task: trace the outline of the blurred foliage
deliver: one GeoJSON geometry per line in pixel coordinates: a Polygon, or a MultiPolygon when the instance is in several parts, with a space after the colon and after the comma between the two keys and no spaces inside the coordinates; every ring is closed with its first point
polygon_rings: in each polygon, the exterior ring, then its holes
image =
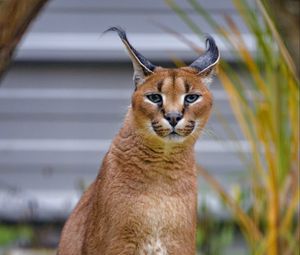
{"type": "MultiPolygon", "coordinates": [[[[275,24],[269,13],[270,8],[266,1],[256,1],[236,0],[232,1],[237,11],[253,36],[256,43],[255,53],[249,51],[243,36],[237,25],[230,16],[224,16],[225,24],[220,24],[195,0],[187,0],[194,10],[205,19],[221,38],[224,43],[231,46],[241,68],[245,69],[250,77],[250,81],[246,79],[235,71],[229,63],[223,60],[219,66],[219,78],[229,97],[232,109],[251,150],[251,158],[243,157],[245,165],[251,176],[250,181],[251,187],[249,194],[251,201],[251,208],[246,210],[221,186],[219,182],[204,169],[199,166],[199,172],[221,197],[231,210],[247,242],[251,254],[262,254],[281,255],[298,254],[299,244],[299,219],[297,214],[299,206],[299,82],[295,65],[275,24]]],[[[197,35],[202,39],[203,32],[184,9],[174,0],[165,1],[191,29],[197,35]]],[[[203,52],[181,35],[176,35],[198,52],[203,52]]]]}
{"type": "Polygon", "coordinates": [[[197,236],[197,246],[199,250],[199,254],[208,255],[220,255],[224,254],[224,250],[232,245],[233,238],[234,232],[234,224],[231,222],[223,223],[212,214],[204,203],[201,206],[201,218],[198,219],[197,236]]]}
{"type": "Polygon", "coordinates": [[[33,231],[31,226],[27,225],[12,225],[0,224],[0,245],[2,246],[6,245],[10,245],[17,241],[22,240],[31,240],[33,237],[33,231]]]}
{"type": "Polygon", "coordinates": [[[291,54],[291,56],[296,64],[298,75],[300,74],[300,28],[299,30],[300,22],[300,0],[269,0],[269,7],[268,11],[272,16],[275,23],[283,37],[286,44],[291,54]]]}

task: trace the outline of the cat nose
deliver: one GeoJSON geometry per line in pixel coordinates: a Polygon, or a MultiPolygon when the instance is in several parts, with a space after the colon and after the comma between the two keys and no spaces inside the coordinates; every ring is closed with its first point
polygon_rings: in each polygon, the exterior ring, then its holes
{"type": "Polygon", "coordinates": [[[164,116],[167,121],[169,122],[172,127],[175,127],[180,120],[182,119],[183,115],[182,113],[178,112],[170,112],[166,114],[164,115],[166,116],[164,116]]]}

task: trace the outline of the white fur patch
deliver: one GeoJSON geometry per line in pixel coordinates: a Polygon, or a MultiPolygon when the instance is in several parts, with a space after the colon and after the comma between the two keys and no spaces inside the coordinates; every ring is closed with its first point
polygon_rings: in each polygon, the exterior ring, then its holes
{"type": "Polygon", "coordinates": [[[172,127],[169,122],[165,119],[163,119],[165,118],[161,119],[160,123],[162,124],[164,128],[167,128],[172,129],[172,127]]]}
{"type": "Polygon", "coordinates": [[[175,127],[176,128],[180,128],[178,129],[183,128],[185,127],[185,118],[182,118],[177,124],[175,127]]]}
{"type": "Polygon", "coordinates": [[[165,246],[164,246],[159,238],[151,237],[143,244],[139,253],[139,255],[167,255],[167,251],[165,246]]]}
{"type": "Polygon", "coordinates": [[[211,76],[206,76],[208,77],[202,78],[203,83],[209,88],[211,83],[212,83],[212,79],[213,80],[211,76]]]}
{"type": "Polygon", "coordinates": [[[183,105],[184,105],[184,101],[186,94],[184,94],[180,96],[180,104],[183,105]]]}

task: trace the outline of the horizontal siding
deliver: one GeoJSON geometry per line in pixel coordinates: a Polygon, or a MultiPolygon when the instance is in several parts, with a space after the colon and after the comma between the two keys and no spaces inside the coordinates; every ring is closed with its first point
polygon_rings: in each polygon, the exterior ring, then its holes
{"type": "MultiPolygon", "coordinates": [[[[176,30],[176,32],[183,33],[192,32],[175,13],[171,12],[165,14],[148,12],[146,13],[117,13],[113,14],[109,13],[101,13],[103,14],[81,12],[71,13],[56,13],[48,12],[46,8],[44,13],[41,14],[31,28],[30,32],[49,33],[61,33],[65,32],[70,33],[98,33],[99,35],[108,28],[112,26],[121,26],[131,34],[142,33],[148,34],[161,33],[164,31],[159,27],[159,24],[163,24],[176,30]]],[[[191,13],[190,16],[193,21],[206,33],[212,33],[212,30],[205,20],[198,13],[191,13]]],[[[247,30],[240,16],[236,13],[230,13],[229,15],[235,22],[242,32],[246,32],[247,30]]],[[[224,13],[213,13],[212,16],[219,24],[226,25],[224,13]]]]}
{"type": "MultiPolygon", "coordinates": [[[[164,1],[128,0],[121,1],[111,0],[52,0],[33,24],[18,49],[15,63],[1,82],[0,93],[0,219],[18,220],[22,219],[43,220],[64,219],[74,206],[82,191],[96,176],[102,160],[113,138],[120,128],[130,101],[130,95],[133,90],[132,79],[132,68],[122,44],[116,35],[110,34],[100,37],[103,30],[112,25],[122,25],[128,32],[128,36],[134,45],[155,63],[171,62],[174,56],[184,59],[188,63],[196,58],[196,54],[185,45],[163,31],[154,21],[173,28],[178,32],[186,35],[200,47],[204,47],[204,40],[196,37],[169,8],[165,6],[164,1]]],[[[232,113],[227,96],[220,83],[216,79],[211,88],[215,100],[213,112],[205,131],[196,146],[196,159],[228,189],[237,182],[242,185],[247,185],[247,174],[244,163],[237,154],[242,149],[249,158],[249,146],[245,141],[232,113]],[[236,137],[229,136],[226,127],[235,133],[236,137]],[[223,125],[221,118],[226,118],[227,127],[223,125]]],[[[215,19],[224,24],[224,15],[230,15],[239,26],[250,50],[255,51],[255,43],[229,0],[223,1],[200,1],[215,19]]],[[[178,1],[204,32],[213,33],[210,28],[185,1],[178,1]]],[[[222,57],[235,60],[235,57],[227,46],[223,44],[217,34],[213,34],[222,52],[222,57]]],[[[207,190],[207,184],[200,178],[201,191],[207,190]]],[[[242,75],[241,69],[236,70],[242,75]]]]}
{"type": "MultiPolygon", "coordinates": [[[[68,1],[52,0],[33,23],[18,49],[16,60],[57,60],[61,61],[72,60],[96,60],[100,61],[117,60],[127,60],[127,56],[122,54],[123,48],[122,44],[116,37],[108,35],[100,37],[103,31],[112,26],[122,26],[127,32],[134,45],[155,60],[169,60],[175,56],[187,60],[193,59],[195,55],[189,47],[162,29],[160,25],[172,28],[177,32],[186,36],[200,47],[204,47],[204,38],[199,39],[170,8],[165,5],[164,1],[145,1],[91,1],[68,1]]],[[[219,24],[226,27],[226,16],[230,16],[244,36],[247,46],[251,51],[255,51],[254,41],[240,16],[235,10],[230,1],[201,1],[202,5],[219,24]]],[[[198,25],[204,33],[214,34],[218,44],[223,52],[222,56],[231,60],[235,60],[230,47],[222,42],[218,35],[199,14],[184,1],[177,1],[189,14],[191,19],[198,25]]],[[[248,1],[254,5],[254,1],[248,1]]]]}
{"type": "MultiPolygon", "coordinates": [[[[29,64],[14,65],[3,81],[0,94],[0,179],[8,185],[18,187],[22,189],[32,189],[53,188],[62,190],[75,189],[79,180],[85,183],[89,183],[97,173],[100,163],[108,148],[111,141],[121,126],[130,101],[130,95],[133,89],[131,78],[132,71],[130,64],[112,66],[84,64],[79,65],[29,64]],[[20,175],[25,178],[16,178],[20,175]]],[[[231,111],[226,94],[217,79],[212,86],[212,90],[215,100],[213,113],[205,131],[196,147],[197,160],[211,171],[217,174],[243,172],[244,170],[237,156],[238,147],[228,135],[219,120],[218,113],[227,120],[227,124],[236,134],[236,139],[247,152],[248,148],[231,111]]]]}
{"type": "MultiPolygon", "coordinates": [[[[160,10],[169,11],[169,7],[165,3],[164,1],[158,0],[146,1],[148,0],[121,0],[123,1],[115,0],[84,0],[86,1],[78,0],[54,0],[49,3],[48,7],[51,11],[54,10],[87,10],[91,11],[96,10],[115,10],[130,11],[135,12],[138,10],[160,10]]],[[[209,11],[234,10],[234,7],[231,0],[213,1],[208,1],[200,0],[199,3],[209,11]]],[[[177,4],[183,8],[188,10],[192,10],[192,8],[187,1],[180,1],[176,0],[177,4]]],[[[251,3],[252,1],[248,1],[251,3]]]]}

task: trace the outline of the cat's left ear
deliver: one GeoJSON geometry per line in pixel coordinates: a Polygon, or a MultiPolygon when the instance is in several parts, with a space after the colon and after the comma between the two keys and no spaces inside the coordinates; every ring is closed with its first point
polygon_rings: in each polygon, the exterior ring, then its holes
{"type": "Polygon", "coordinates": [[[116,31],[124,44],[128,52],[133,65],[134,71],[133,79],[136,86],[136,87],[143,83],[145,77],[153,73],[156,66],[154,65],[135,49],[129,42],[127,38],[126,33],[122,28],[116,27],[112,27],[108,29],[103,33],[105,33],[111,31],[116,31]]]}
{"type": "Polygon", "coordinates": [[[190,67],[197,70],[198,74],[199,75],[206,86],[209,86],[212,80],[211,78],[215,71],[217,64],[219,61],[220,57],[220,53],[214,39],[209,34],[206,39],[206,43],[207,49],[203,55],[202,55],[192,63],[189,67],[190,67]]]}

